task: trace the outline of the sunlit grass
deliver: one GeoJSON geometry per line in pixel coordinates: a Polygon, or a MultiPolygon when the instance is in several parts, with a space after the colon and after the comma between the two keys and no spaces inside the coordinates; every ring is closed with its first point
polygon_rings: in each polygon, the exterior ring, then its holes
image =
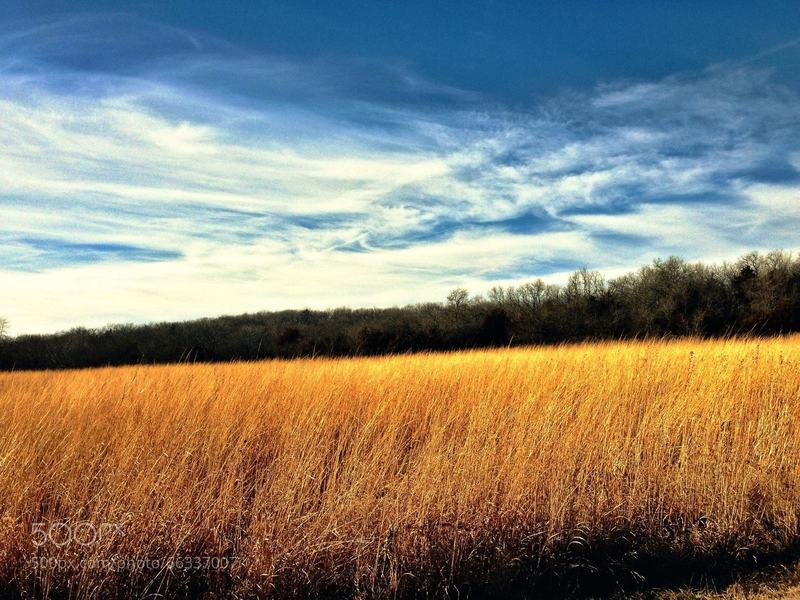
{"type": "Polygon", "coordinates": [[[765,340],[614,343],[362,359],[139,367],[0,375],[0,587],[19,593],[97,597],[213,591],[245,595],[382,594],[444,590],[447,585],[497,586],[578,565],[588,570],[600,556],[661,556],[697,558],[782,550],[798,540],[800,504],[800,337],[765,340]],[[34,546],[32,523],[118,524],[90,543],[34,546]],[[139,572],[91,562],[100,556],[129,560],[174,557],[224,557],[230,561],[221,569],[162,567],[139,572]],[[38,569],[32,559],[61,558],[38,569]]]}

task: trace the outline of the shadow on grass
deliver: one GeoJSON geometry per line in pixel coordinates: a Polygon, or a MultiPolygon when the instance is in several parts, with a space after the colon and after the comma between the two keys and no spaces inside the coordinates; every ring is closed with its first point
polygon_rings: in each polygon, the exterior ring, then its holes
{"type": "Polygon", "coordinates": [[[784,567],[800,562],[800,542],[791,547],[778,551],[766,553],[749,553],[733,559],[730,554],[700,557],[688,557],[684,555],[630,556],[620,560],[609,560],[607,556],[593,556],[569,566],[556,567],[536,573],[507,573],[505,580],[493,578],[482,585],[456,584],[442,594],[447,597],[485,600],[502,597],[512,600],[570,598],[575,600],[637,598],[643,600],[656,597],[665,592],[704,592],[721,590],[738,583],[750,580],[765,581],[787,573],[784,567]]]}
{"type": "MultiPolygon", "coordinates": [[[[99,597],[124,599],[133,598],[259,598],[267,591],[270,598],[362,599],[391,597],[397,599],[434,598],[531,600],[565,598],[576,600],[636,598],[646,600],[670,591],[689,594],[720,590],[743,581],[754,581],[779,576],[782,567],[800,562],[800,542],[776,552],[739,552],[737,559],[729,552],[691,556],[686,552],[669,555],[662,553],[646,556],[633,551],[620,554],[618,548],[595,548],[592,552],[583,551],[548,567],[543,562],[516,563],[513,568],[495,569],[484,563],[483,575],[462,576],[449,582],[431,575],[404,579],[395,593],[378,584],[377,589],[357,589],[348,585],[315,585],[314,580],[277,582],[266,589],[242,580],[236,581],[221,573],[158,574],[154,577],[119,578],[115,583],[107,581],[99,597]]],[[[74,598],[76,590],[56,584],[42,589],[41,582],[22,580],[0,582],[0,599],[39,598],[74,598]]]]}

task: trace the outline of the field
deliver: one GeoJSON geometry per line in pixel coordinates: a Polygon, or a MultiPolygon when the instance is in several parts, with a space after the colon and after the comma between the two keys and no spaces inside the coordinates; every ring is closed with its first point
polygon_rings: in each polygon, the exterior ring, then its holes
{"type": "Polygon", "coordinates": [[[531,597],[552,593],[602,593],[672,583],[698,570],[726,570],[794,556],[800,534],[800,336],[762,340],[631,342],[358,359],[186,365],[0,374],[0,596],[88,598],[179,596],[289,597],[478,596],[502,592],[531,597]]]}

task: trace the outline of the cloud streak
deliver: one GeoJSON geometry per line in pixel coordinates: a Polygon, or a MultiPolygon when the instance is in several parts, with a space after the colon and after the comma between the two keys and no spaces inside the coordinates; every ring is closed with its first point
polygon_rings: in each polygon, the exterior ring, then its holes
{"type": "Polygon", "coordinates": [[[800,227],[800,99],[774,72],[741,65],[720,65],[651,82],[614,82],[513,107],[426,80],[404,65],[357,61],[300,61],[285,57],[249,56],[228,44],[171,28],[150,27],[146,48],[124,31],[140,25],[118,16],[77,19],[0,34],[0,185],[1,313],[12,319],[16,333],[46,331],[84,324],[185,318],[284,307],[393,304],[441,298],[455,284],[481,291],[494,284],[543,275],[555,280],[579,264],[614,271],[674,252],[691,258],[727,259],[749,249],[795,248],[800,227]],[[91,57],[112,45],[115,55],[102,60],[91,57]]]}

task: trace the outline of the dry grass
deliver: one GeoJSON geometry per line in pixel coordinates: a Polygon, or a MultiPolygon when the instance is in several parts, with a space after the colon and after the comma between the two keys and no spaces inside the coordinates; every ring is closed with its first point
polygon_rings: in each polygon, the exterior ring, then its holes
{"type": "Polygon", "coordinates": [[[0,592],[33,596],[118,597],[212,593],[244,596],[438,594],[524,589],[599,571],[620,582],[658,560],[713,560],[786,550],[800,538],[800,336],[764,341],[609,343],[560,347],[362,359],[118,368],[80,371],[0,374],[0,592]],[[38,549],[30,530],[33,524],[119,523],[122,531],[83,545],[53,535],[38,549]],[[99,563],[96,558],[151,559],[186,557],[227,557],[231,563],[220,570],[158,564],[142,570],[99,563]]]}

